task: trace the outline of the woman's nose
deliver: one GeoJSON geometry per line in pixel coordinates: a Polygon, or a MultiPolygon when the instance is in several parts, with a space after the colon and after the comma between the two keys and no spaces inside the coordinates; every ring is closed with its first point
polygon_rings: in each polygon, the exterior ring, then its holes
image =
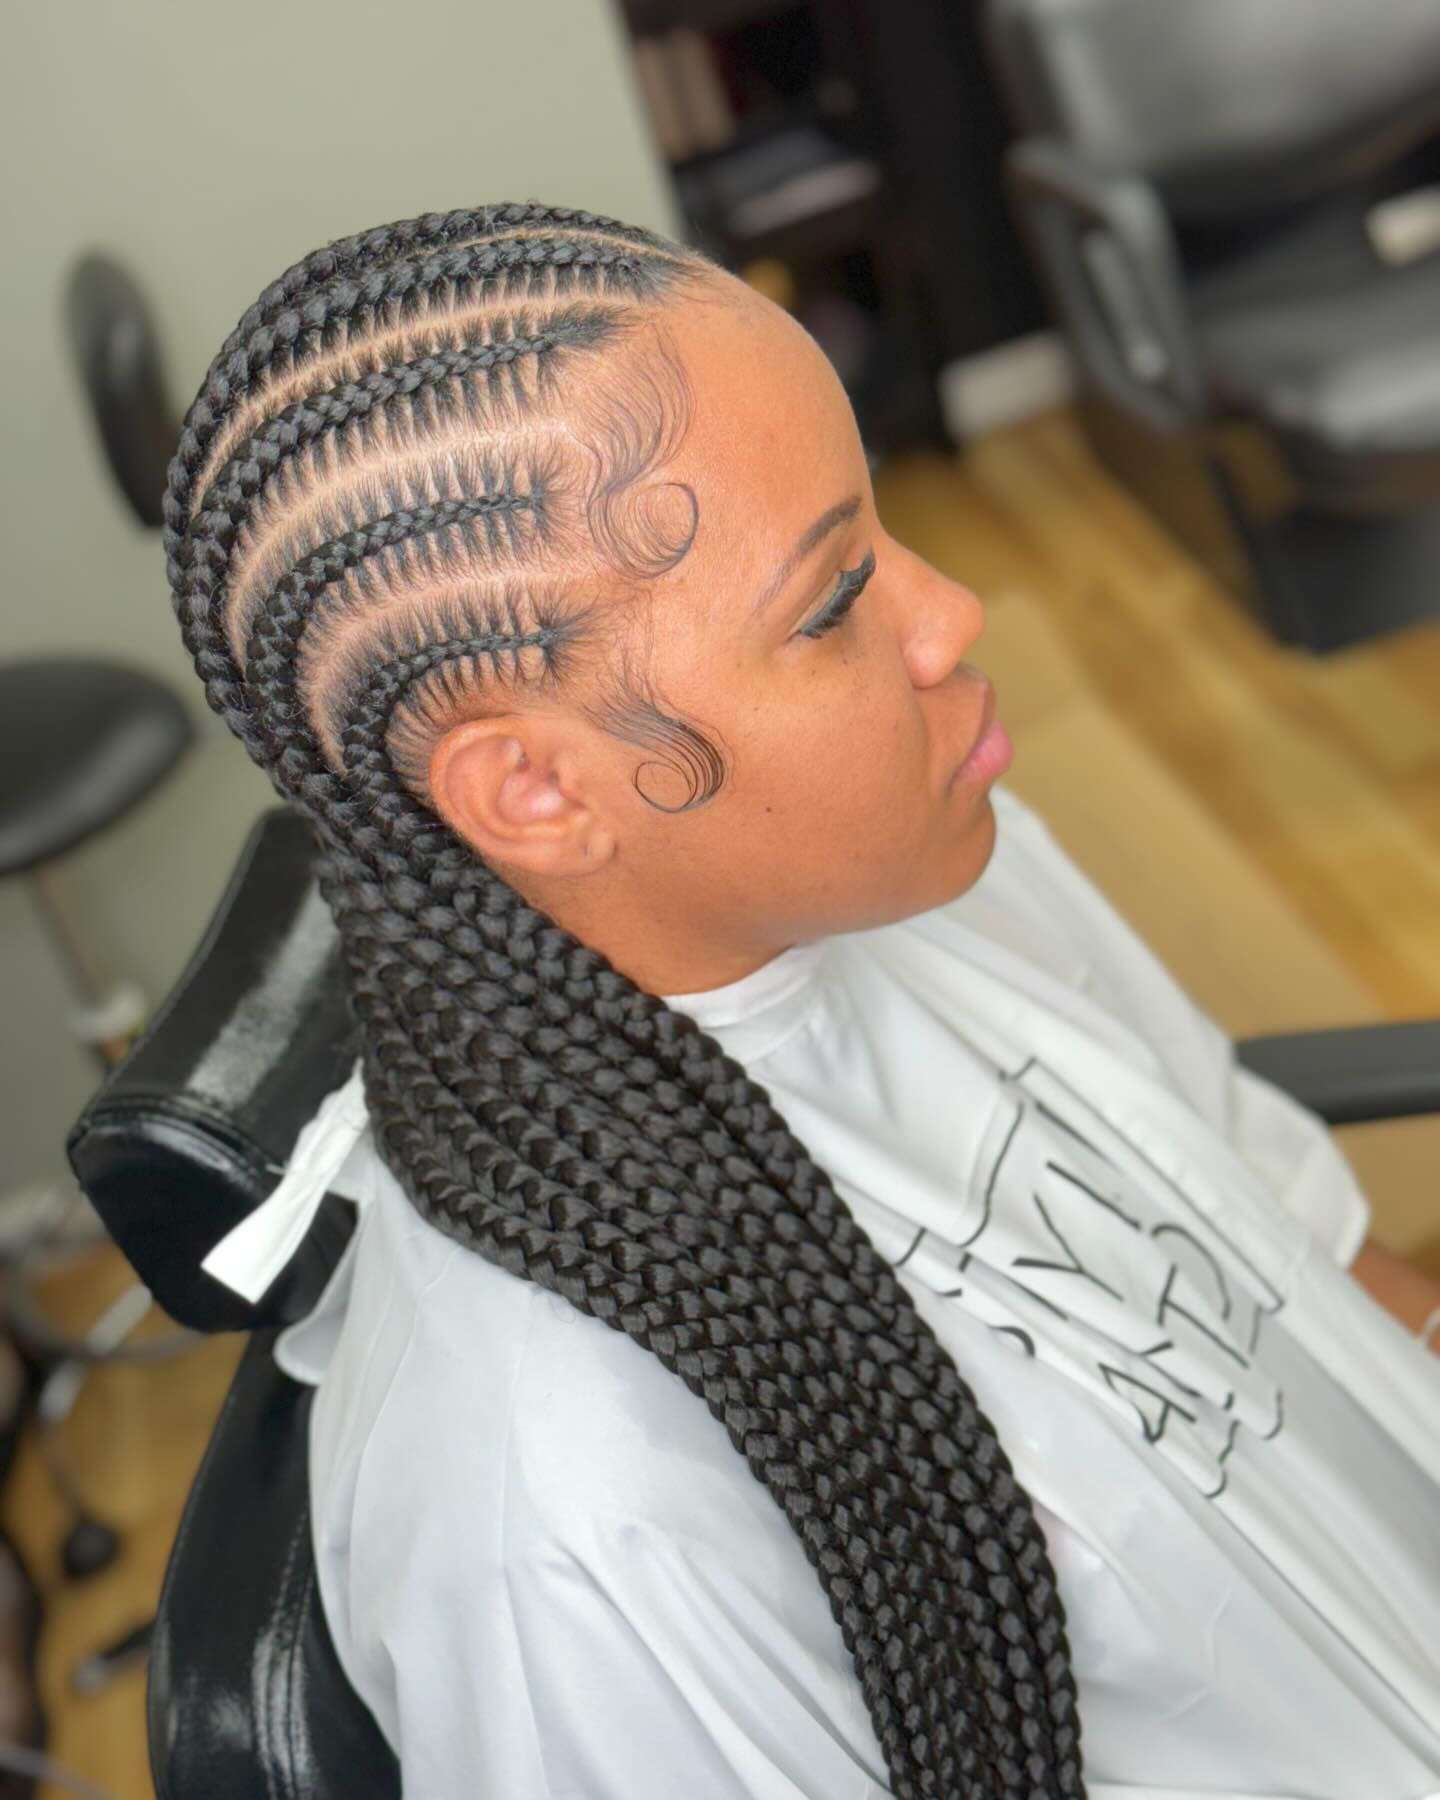
{"type": "Polygon", "coordinates": [[[970,589],[931,570],[911,608],[908,628],[907,657],[916,686],[933,686],[949,678],[959,669],[984,630],[985,604],[970,589]]]}

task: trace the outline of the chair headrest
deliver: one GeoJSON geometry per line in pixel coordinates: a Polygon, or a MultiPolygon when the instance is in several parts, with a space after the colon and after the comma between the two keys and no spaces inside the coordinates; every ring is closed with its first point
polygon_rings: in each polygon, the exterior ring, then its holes
{"type": "Polygon", "coordinates": [[[992,57],[1016,118],[1025,131],[1059,137],[1104,170],[1143,174],[1159,189],[1172,220],[1225,223],[1308,202],[1381,175],[1431,137],[1440,121],[1440,9],[1421,5],[1358,6],[1351,0],[1308,0],[1303,8],[1258,5],[1245,0],[990,0],[986,15],[992,57]]]}
{"type": "Polygon", "coordinates": [[[244,1301],[199,1266],[216,1243],[267,1197],[279,1180],[301,1130],[325,1095],[345,1080],[356,1053],[336,930],[314,880],[315,845],[301,816],[276,808],[258,821],[197,950],[144,1036],[88,1104],[66,1140],[72,1169],[112,1236],[160,1304],[180,1322],[202,1330],[247,1329],[289,1321],[310,1309],[354,1227],[350,1207],[328,1195],[304,1244],[256,1306],[244,1301]]]}

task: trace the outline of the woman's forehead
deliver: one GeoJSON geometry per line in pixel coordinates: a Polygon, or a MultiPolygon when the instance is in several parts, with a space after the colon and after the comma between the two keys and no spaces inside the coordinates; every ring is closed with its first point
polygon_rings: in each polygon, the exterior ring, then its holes
{"type": "Polygon", "coordinates": [[[692,485],[700,511],[695,549],[722,539],[752,543],[761,558],[781,553],[818,514],[853,491],[865,464],[850,403],[830,363],[811,336],[783,311],[757,296],[733,305],[687,305],[677,309],[672,341],[687,374],[693,400],[689,426],[669,474],[692,485]]]}
{"type": "Polygon", "coordinates": [[[698,408],[718,432],[740,419],[801,427],[817,412],[832,419],[837,410],[848,415],[850,406],[831,364],[808,331],[779,307],[735,283],[742,297],[735,301],[708,295],[680,303],[665,324],[686,369],[698,408]]]}

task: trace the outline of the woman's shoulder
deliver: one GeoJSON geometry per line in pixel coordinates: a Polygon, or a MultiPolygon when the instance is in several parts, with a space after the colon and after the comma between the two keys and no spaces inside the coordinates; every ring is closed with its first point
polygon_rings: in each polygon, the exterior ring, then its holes
{"type": "Polygon", "coordinates": [[[313,1460],[319,1485],[343,1486],[345,1468],[355,1471],[353,1502],[395,1517],[421,1505],[429,1521],[473,1519],[476,1504],[505,1505],[514,1539],[570,1543],[602,1529],[654,1523],[667,1529],[734,1530],[735,1506],[779,1515],[704,1402],[649,1349],[534,1281],[512,1273],[424,1221],[391,1178],[366,1210],[342,1327],[318,1395],[319,1438],[334,1441],[313,1460]]]}

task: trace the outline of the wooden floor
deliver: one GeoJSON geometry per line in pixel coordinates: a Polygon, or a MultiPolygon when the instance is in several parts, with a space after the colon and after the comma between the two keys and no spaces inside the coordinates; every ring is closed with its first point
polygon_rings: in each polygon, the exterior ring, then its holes
{"type": "MultiPolygon", "coordinates": [[[[123,1536],[123,1552],[111,1569],[80,1583],[64,1580],[58,1558],[69,1521],[32,1439],[23,1443],[0,1509],[45,1596],[47,1621],[41,1647],[42,1688],[51,1726],[51,1755],[119,1800],[153,1800],[144,1739],[144,1665],[131,1666],[101,1693],[81,1698],[71,1691],[71,1674],[80,1661],[152,1616],[182,1506],[244,1340],[235,1335],[200,1340],[175,1359],[149,1365],[118,1365],[94,1370],[60,1438],[88,1505],[123,1536]]],[[[84,1330],[134,1279],[117,1252],[107,1249],[76,1260],[47,1278],[41,1290],[47,1310],[63,1327],[84,1330]]],[[[171,1328],[154,1313],[137,1336],[157,1335],[171,1328]]],[[[64,1789],[45,1787],[43,1800],[62,1800],[64,1789]]]]}
{"type": "MultiPolygon", "coordinates": [[[[879,480],[882,510],[895,534],[1015,619],[1022,604],[1080,672],[1106,714],[1144,750],[1225,852],[1264,876],[1301,932],[1312,933],[1366,1017],[1440,1016],[1440,622],[1320,661],[1279,648],[1095,467],[1068,416],[1058,413],[990,437],[960,458],[922,456],[889,465],[879,480]]],[[[66,1682],[76,1659],[151,1612],[179,1509],[240,1345],[214,1340],[175,1363],[97,1373],[64,1436],[95,1505],[126,1532],[127,1552],[119,1566],[86,1585],[59,1583],[54,1559],[64,1520],[31,1446],[23,1450],[3,1510],[49,1593],[44,1675],[57,1756],[122,1800],[148,1797],[139,1670],[93,1700],[71,1697],[66,1682]]],[[[113,1256],[99,1255],[55,1282],[56,1308],[92,1312],[124,1277],[113,1256]]],[[[1088,793],[1066,847],[1086,866],[1087,828],[1105,799],[1088,793]]],[[[1203,940],[1191,970],[1172,964],[1201,991],[1203,940]]],[[[1035,658],[1031,680],[1054,681],[1054,662],[1035,658]]],[[[1010,673],[1010,689],[1023,701],[1024,667],[1010,673]]],[[[1286,1012],[1284,992],[1264,1006],[1286,1012]]],[[[984,640],[973,659],[987,667],[984,640]]]]}

